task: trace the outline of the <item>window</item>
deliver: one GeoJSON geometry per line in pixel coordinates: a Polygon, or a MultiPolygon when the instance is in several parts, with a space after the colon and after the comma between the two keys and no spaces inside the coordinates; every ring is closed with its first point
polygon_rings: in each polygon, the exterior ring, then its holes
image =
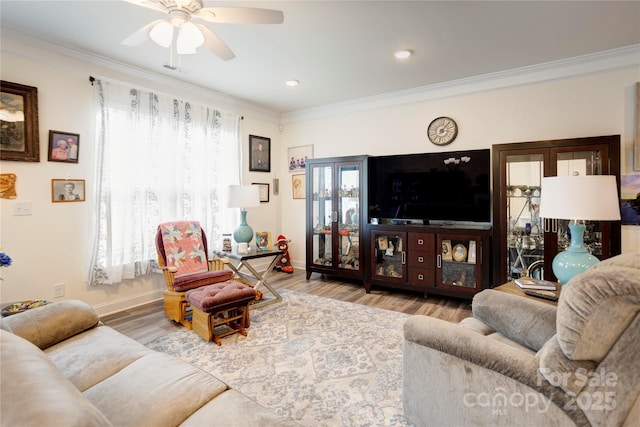
{"type": "Polygon", "coordinates": [[[210,244],[218,240],[223,231],[232,229],[234,222],[233,213],[221,201],[221,194],[228,185],[239,183],[241,155],[240,151],[239,116],[156,93],[134,88],[129,88],[102,80],[95,80],[98,104],[95,191],[96,203],[95,234],[89,281],[91,285],[110,284],[151,272],[157,260],[154,239],[157,227],[162,222],[187,219],[199,221],[207,234],[210,244]]]}

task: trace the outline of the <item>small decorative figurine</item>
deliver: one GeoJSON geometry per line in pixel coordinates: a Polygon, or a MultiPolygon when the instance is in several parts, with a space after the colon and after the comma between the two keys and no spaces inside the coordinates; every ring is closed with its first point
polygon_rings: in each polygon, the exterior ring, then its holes
{"type": "Polygon", "coordinates": [[[294,270],[292,266],[288,249],[288,244],[291,240],[287,239],[284,235],[278,235],[277,240],[277,245],[278,249],[284,251],[283,255],[280,259],[276,264],[274,268],[280,271],[291,274],[294,270]]]}

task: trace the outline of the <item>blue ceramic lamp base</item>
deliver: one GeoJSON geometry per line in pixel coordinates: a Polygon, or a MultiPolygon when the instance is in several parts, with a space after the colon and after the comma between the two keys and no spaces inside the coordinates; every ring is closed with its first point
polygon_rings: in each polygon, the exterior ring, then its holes
{"type": "Polygon", "coordinates": [[[241,223],[235,231],[233,235],[234,239],[238,244],[238,252],[243,253],[248,252],[249,243],[253,240],[254,232],[252,228],[247,224],[246,219],[247,211],[241,208],[241,223]]]}
{"type": "Polygon", "coordinates": [[[583,240],[585,228],[584,224],[570,223],[569,227],[571,235],[571,242],[569,247],[564,251],[557,254],[552,263],[552,269],[559,282],[560,282],[564,288],[571,278],[585,271],[599,262],[599,259],[588,253],[583,240]]]}

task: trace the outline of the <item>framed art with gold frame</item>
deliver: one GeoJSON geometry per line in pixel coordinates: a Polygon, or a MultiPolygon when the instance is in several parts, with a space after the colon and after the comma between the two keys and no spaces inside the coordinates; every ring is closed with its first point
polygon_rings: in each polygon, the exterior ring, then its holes
{"type": "Polygon", "coordinates": [[[40,162],[39,144],[38,107],[37,88],[1,80],[0,85],[0,109],[2,113],[0,132],[0,160],[35,162],[40,162]]]}
{"type": "Polygon", "coordinates": [[[293,199],[304,199],[307,197],[305,196],[306,190],[305,191],[306,184],[306,175],[302,174],[296,174],[292,176],[292,183],[293,199]]]}
{"type": "Polygon", "coordinates": [[[452,256],[454,260],[458,262],[462,262],[466,260],[467,256],[467,248],[462,244],[457,244],[453,247],[452,252],[452,256]]]}
{"type": "Polygon", "coordinates": [[[56,203],[59,202],[85,202],[85,179],[51,179],[52,193],[52,202],[56,203]]]}

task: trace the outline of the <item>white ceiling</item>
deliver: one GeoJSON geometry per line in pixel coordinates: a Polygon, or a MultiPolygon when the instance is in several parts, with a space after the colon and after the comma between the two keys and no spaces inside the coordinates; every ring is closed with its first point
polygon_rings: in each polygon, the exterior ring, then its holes
{"type": "Polygon", "coordinates": [[[279,113],[293,112],[343,101],[410,89],[458,79],[519,68],[640,43],[640,1],[243,1],[204,1],[205,6],[248,6],[283,10],[285,19],[282,25],[249,25],[213,24],[199,21],[217,33],[236,54],[236,59],[224,62],[202,47],[196,55],[185,55],[180,58],[182,70],[172,72],[162,66],[169,63],[169,49],[161,48],[151,41],[135,47],[122,46],[120,42],[145,24],[164,17],[162,13],[121,1],[20,1],[0,0],[1,28],[53,43],[182,80],[245,100],[279,113]],[[391,53],[399,48],[409,48],[416,52],[410,60],[396,61],[391,53]],[[283,84],[290,79],[300,80],[300,86],[291,89],[283,84]]]}

